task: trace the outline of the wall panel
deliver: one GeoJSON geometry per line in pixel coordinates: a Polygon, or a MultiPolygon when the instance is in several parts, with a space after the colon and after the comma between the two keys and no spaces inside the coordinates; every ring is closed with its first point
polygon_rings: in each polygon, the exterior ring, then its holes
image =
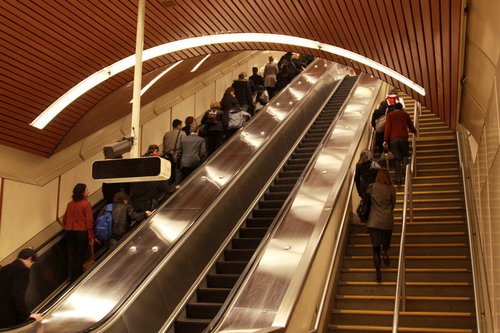
{"type": "Polygon", "coordinates": [[[43,186],[36,186],[6,179],[3,188],[3,198],[1,214],[0,239],[0,258],[4,258],[55,220],[56,213],[57,189],[58,180],[56,179],[43,186]]]}

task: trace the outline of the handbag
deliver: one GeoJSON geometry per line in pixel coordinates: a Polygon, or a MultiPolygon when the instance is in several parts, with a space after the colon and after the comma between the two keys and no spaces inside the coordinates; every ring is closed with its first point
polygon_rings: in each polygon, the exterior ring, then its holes
{"type": "Polygon", "coordinates": [[[388,150],[387,146],[383,151],[381,155],[380,156],[380,160],[385,161],[389,161],[395,158],[392,152],[388,150]]]}
{"type": "Polygon", "coordinates": [[[88,260],[84,262],[82,268],[84,272],[90,269],[95,263],[94,255],[95,257],[94,250],[94,244],[90,245],[90,256],[88,260]]]}
{"type": "Polygon", "coordinates": [[[369,195],[365,194],[363,198],[361,200],[356,210],[356,213],[362,221],[366,222],[368,219],[369,214],[371,206],[371,199],[369,195]]]}

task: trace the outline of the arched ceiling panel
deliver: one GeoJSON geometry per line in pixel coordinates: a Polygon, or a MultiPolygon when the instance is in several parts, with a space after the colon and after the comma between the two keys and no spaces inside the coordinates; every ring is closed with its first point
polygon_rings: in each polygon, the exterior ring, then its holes
{"type": "MultiPolygon", "coordinates": [[[[382,73],[352,61],[320,51],[266,43],[243,43],[212,45],[181,51],[144,62],[143,71],[145,76],[182,59],[192,59],[165,75],[161,89],[155,88],[143,98],[146,102],[194,77],[187,69],[208,53],[214,54],[203,66],[211,66],[236,56],[238,51],[271,49],[307,53],[342,63],[374,75],[403,90],[419,100],[454,129],[457,122],[457,106],[461,42],[462,0],[305,0],[301,1],[279,0],[257,0],[253,1],[233,0],[148,0],[146,6],[145,49],[180,39],[221,33],[252,32],[287,34],[314,40],[341,47],[372,59],[406,76],[426,89],[426,96],[422,97],[382,73]]],[[[137,0],[34,1],[2,0],[0,4],[0,39],[2,43],[0,50],[0,143],[46,157],[120,118],[130,112],[130,84],[134,71],[128,70],[104,82],[76,100],[41,131],[29,126],[30,122],[65,92],[93,73],[135,52],[137,0]]]]}

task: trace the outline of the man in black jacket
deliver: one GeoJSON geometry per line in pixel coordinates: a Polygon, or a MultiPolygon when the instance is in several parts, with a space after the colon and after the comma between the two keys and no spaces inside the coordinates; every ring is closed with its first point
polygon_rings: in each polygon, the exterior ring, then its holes
{"type": "Polygon", "coordinates": [[[30,269],[37,259],[35,250],[27,248],[20,251],[17,259],[13,262],[0,269],[0,328],[6,328],[17,325],[32,319],[39,321],[43,319],[40,314],[31,314],[26,305],[25,298],[25,292],[29,283],[30,269]]]}

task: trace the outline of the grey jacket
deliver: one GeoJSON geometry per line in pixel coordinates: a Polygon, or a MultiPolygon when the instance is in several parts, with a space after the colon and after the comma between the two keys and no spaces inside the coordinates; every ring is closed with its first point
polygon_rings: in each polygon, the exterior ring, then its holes
{"type": "Polygon", "coordinates": [[[367,223],[367,228],[372,228],[388,230],[392,230],[394,221],[393,212],[396,202],[396,196],[395,189],[392,185],[390,187],[380,183],[374,183],[369,185],[367,191],[370,195],[371,203],[370,211],[367,223]]]}
{"type": "Polygon", "coordinates": [[[180,150],[179,150],[181,158],[180,159],[180,167],[183,168],[185,167],[194,168],[198,167],[206,159],[207,155],[205,140],[197,135],[193,135],[186,136],[181,139],[180,150]]]}

